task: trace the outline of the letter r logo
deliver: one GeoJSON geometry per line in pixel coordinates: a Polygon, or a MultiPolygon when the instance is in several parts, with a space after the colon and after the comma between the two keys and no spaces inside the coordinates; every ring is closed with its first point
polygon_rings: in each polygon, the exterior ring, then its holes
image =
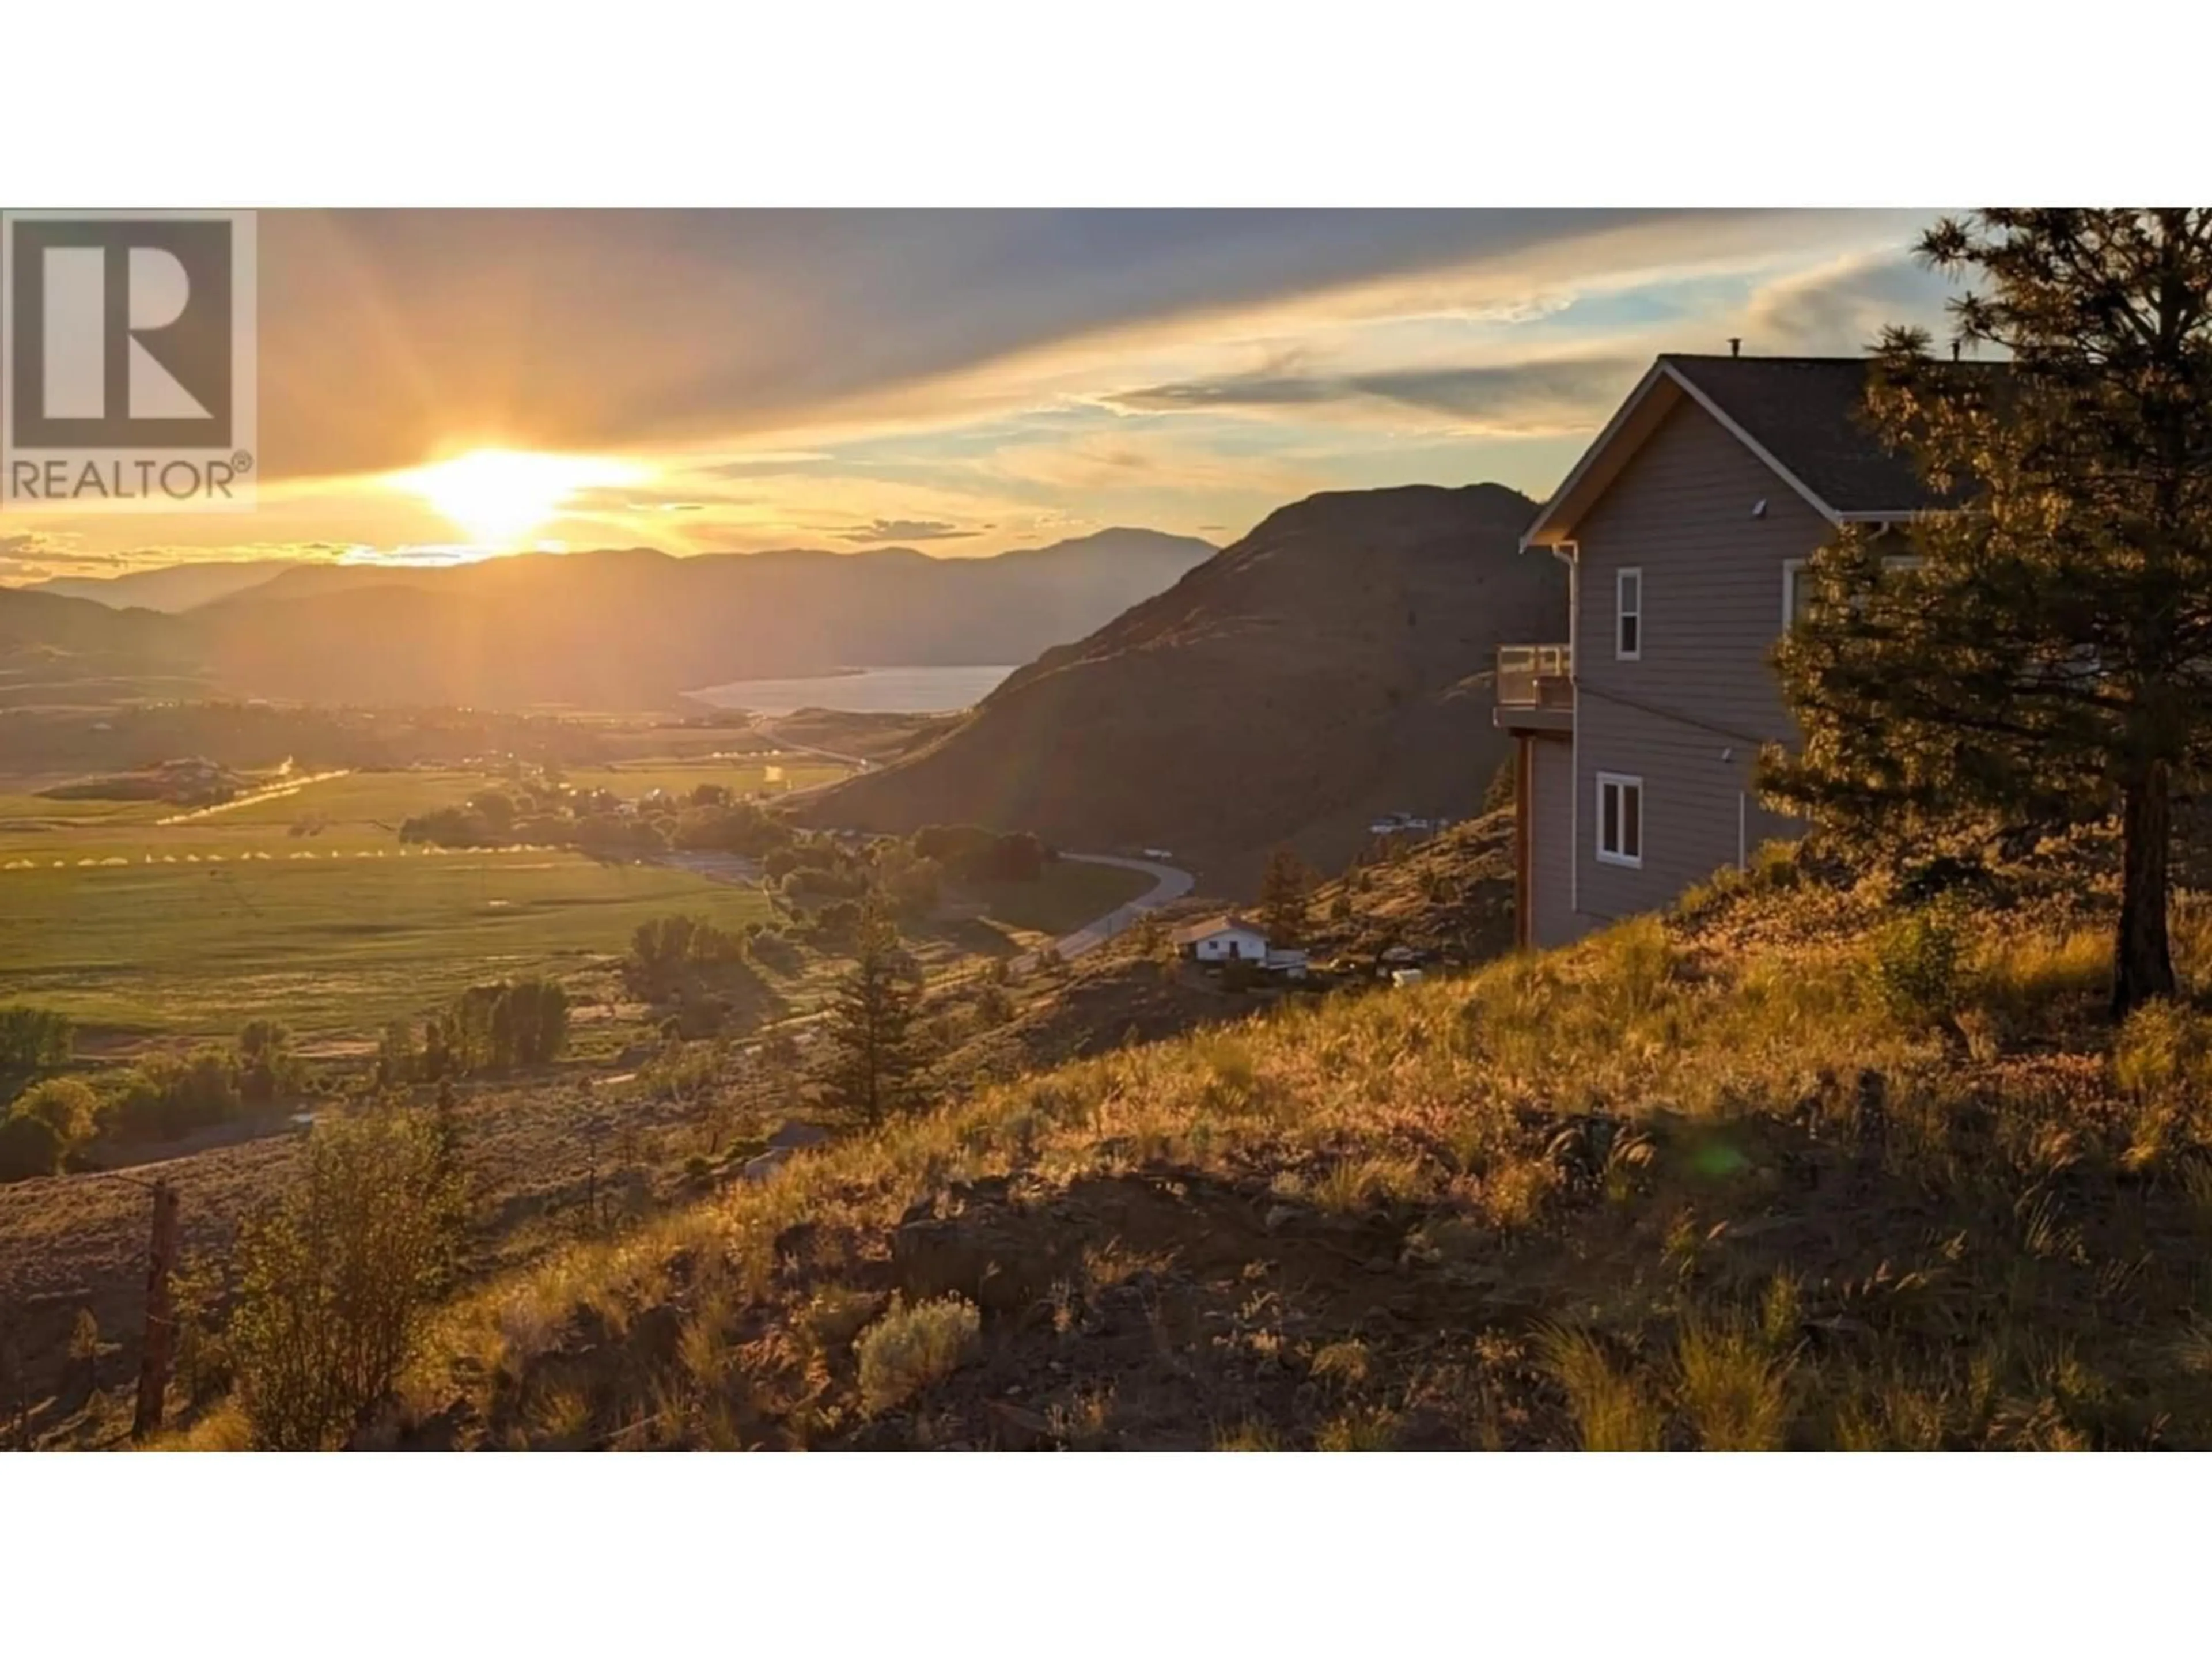
{"type": "Polygon", "coordinates": [[[208,449],[233,442],[233,226],[224,219],[17,219],[9,228],[11,438],[15,447],[208,449]]]}

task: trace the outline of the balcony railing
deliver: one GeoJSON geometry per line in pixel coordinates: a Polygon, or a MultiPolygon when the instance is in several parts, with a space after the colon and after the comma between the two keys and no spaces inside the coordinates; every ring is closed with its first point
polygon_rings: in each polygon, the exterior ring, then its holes
{"type": "Polygon", "coordinates": [[[1507,645],[1498,648],[1495,685],[1497,703],[1499,707],[1571,709],[1573,704],[1571,646],[1564,644],[1507,645]]]}

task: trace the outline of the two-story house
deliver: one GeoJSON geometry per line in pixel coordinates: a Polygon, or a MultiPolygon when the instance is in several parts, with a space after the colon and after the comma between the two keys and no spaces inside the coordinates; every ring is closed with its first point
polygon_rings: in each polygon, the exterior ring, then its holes
{"type": "Polygon", "coordinates": [[[1744,864],[1758,844],[1802,827],[1759,806],[1752,773],[1759,745],[1795,737],[1769,659],[1771,647],[1798,608],[1798,578],[1808,556],[1845,523],[1900,524],[1931,503],[1907,459],[1887,452],[1862,422],[1865,359],[1662,356],[1563,482],[1521,543],[1525,555],[1547,550],[1570,566],[1569,640],[1561,643],[1505,647],[1498,660],[1496,723],[1517,738],[1517,927],[1522,945],[1563,945],[1623,916],[1662,907],[1723,866],[1744,864]]]}

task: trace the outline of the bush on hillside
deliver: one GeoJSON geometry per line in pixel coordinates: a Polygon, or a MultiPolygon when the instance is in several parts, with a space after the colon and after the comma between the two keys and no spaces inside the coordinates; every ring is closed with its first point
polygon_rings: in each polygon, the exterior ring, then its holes
{"type": "Polygon", "coordinates": [[[0,1183],[53,1175],[59,1171],[64,1154],[64,1143],[50,1123],[38,1115],[13,1114],[0,1122],[0,1183]]]}
{"type": "Polygon", "coordinates": [[[1963,980],[1964,939],[1954,910],[1946,906],[1931,904],[1911,912],[1881,929],[1874,940],[1874,976],[1876,988],[1893,1016],[1908,1024],[1930,1024],[1950,1016],[1959,1006],[1963,980]]]}
{"type": "Polygon", "coordinates": [[[976,1306],[956,1295],[908,1306],[897,1298],[882,1317],[864,1332],[855,1346],[862,1407],[872,1415],[890,1410],[952,1374],[977,1349],[981,1319],[976,1306]]]}
{"type": "Polygon", "coordinates": [[[148,1140],[173,1139],[239,1115],[244,1107],[236,1057],[221,1049],[205,1046],[183,1059],[158,1055],[125,1076],[110,1109],[110,1120],[117,1134],[126,1139],[148,1140]]]}
{"type": "Polygon", "coordinates": [[[319,1449],[340,1443],[386,1395],[414,1349],[433,1299],[449,1277],[464,1213],[461,1184],[438,1129],[426,1114],[388,1110],[319,1127],[307,1142],[303,1164],[285,1193],[242,1227],[235,1252],[242,1298],[229,1343],[254,1446],[271,1449],[319,1449]]]}
{"type": "Polygon", "coordinates": [[[19,1097],[9,1109],[9,1116],[34,1116],[52,1128],[66,1152],[91,1138],[96,1128],[100,1103],[95,1092],[80,1079],[58,1077],[37,1084],[19,1097]]]}

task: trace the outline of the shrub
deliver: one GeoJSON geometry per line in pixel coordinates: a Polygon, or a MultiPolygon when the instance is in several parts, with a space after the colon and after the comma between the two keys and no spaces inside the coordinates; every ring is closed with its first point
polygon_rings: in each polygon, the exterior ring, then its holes
{"type": "Polygon", "coordinates": [[[181,1060],[158,1056],[126,1077],[111,1109],[116,1133],[127,1139],[169,1139],[238,1116],[243,1107],[236,1060],[228,1052],[208,1046],[181,1060]]]}
{"type": "Polygon", "coordinates": [[[1893,921],[1876,934],[1874,943],[1873,981],[1884,1003],[1894,1018],[1907,1024],[1929,1024],[1950,1015],[1959,1005],[1962,978],[1963,939],[1953,911],[1941,905],[1927,905],[1893,921]]]}
{"type": "Polygon", "coordinates": [[[880,1319],[865,1331],[855,1346],[862,1406],[872,1416],[898,1406],[927,1387],[948,1376],[975,1352],[980,1338],[981,1312],[971,1304],[956,1295],[908,1306],[897,1298],[880,1319]]]}
{"type": "Polygon", "coordinates": [[[0,1007],[0,1075],[29,1073],[66,1064],[73,1050],[73,1026],[66,1017],[50,1011],[19,1005],[0,1007]]]}
{"type": "Polygon", "coordinates": [[[2212,1021],[2184,1006],[2162,998],[2140,1006],[2128,1015],[2115,1042],[2112,1057],[2114,1082],[2122,1091],[2148,1105],[2169,1105],[2200,1093],[2212,1079],[2212,1021]]]}
{"type": "Polygon", "coordinates": [[[526,977],[473,987],[459,997],[447,1014],[432,1021],[427,1033],[422,1069],[434,1077],[505,1072],[550,1063],[565,1048],[569,1012],[566,993],[557,981],[543,976],[526,977]]]}
{"type": "Polygon", "coordinates": [[[61,1166],[64,1148],[63,1139],[43,1117],[22,1114],[0,1121],[0,1183],[56,1174],[61,1166]]]}
{"type": "Polygon", "coordinates": [[[90,1138],[95,1130],[100,1102],[91,1087],[76,1078],[49,1079],[25,1091],[10,1107],[10,1115],[39,1117],[53,1129],[66,1151],[90,1138]]]}
{"type": "Polygon", "coordinates": [[[300,1089],[305,1069],[290,1050],[291,1035],[288,1028],[275,1020],[258,1019],[249,1022],[240,1031],[236,1045],[240,1060],[238,1086],[241,1099],[248,1104],[266,1105],[300,1089]]]}
{"type": "Polygon", "coordinates": [[[701,971],[744,961],[748,950],[745,936],[723,929],[703,918],[673,913],[641,922],[633,933],[629,952],[623,964],[624,977],[635,994],[653,1002],[668,999],[701,971]]]}
{"type": "Polygon", "coordinates": [[[254,1445],[264,1449],[316,1449],[337,1443],[386,1397],[417,1340],[433,1297],[448,1278],[463,1214],[460,1185],[436,1126],[422,1112],[386,1111],[320,1127],[307,1139],[303,1164],[283,1194],[242,1226],[234,1255],[240,1277],[240,1305],[231,1331],[232,1355],[254,1445]]]}

